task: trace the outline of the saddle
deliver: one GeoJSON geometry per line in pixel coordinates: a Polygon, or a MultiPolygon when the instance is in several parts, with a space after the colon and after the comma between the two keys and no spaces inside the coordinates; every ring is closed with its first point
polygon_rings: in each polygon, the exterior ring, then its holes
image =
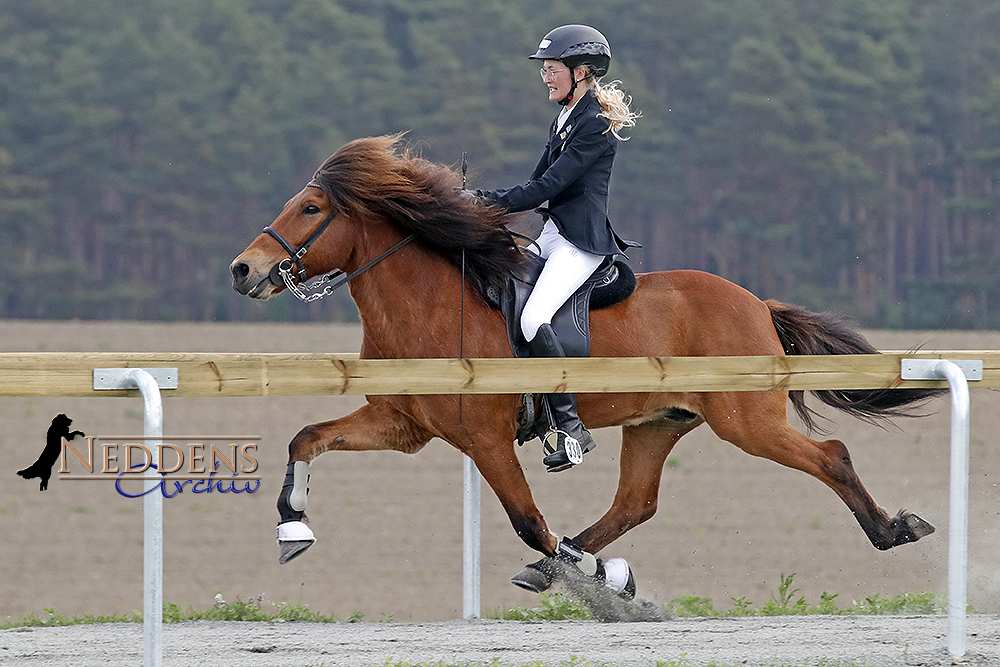
{"type": "MultiPolygon", "coordinates": [[[[605,259],[594,273],[557,311],[551,324],[567,356],[585,357],[590,355],[589,312],[613,306],[629,297],[636,287],[635,274],[626,262],[609,257],[605,259]]],[[[507,280],[507,288],[500,294],[489,293],[490,305],[504,315],[511,348],[515,357],[526,358],[531,356],[528,344],[521,331],[520,315],[544,265],[544,260],[532,254],[507,280]]],[[[519,445],[545,434],[551,420],[544,409],[538,412],[534,394],[524,394],[522,398],[523,407],[518,420],[517,441],[519,445]]]]}
{"type": "MultiPolygon", "coordinates": [[[[567,356],[590,356],[589,311],[610,307],[625,300],[635,289],[636,279],[632,269],[624,261],[607,258],[594,273],[560,308],[553,318],[552,326],[567,356]]],[[[530,356],[529,346],[521,331],[520,316],[528,298],[544,266],[544,260],[536,256],[530,256],[522,265],[518,271],[508,276],[506,290],[502,293],[489,293],[490,306],[504,314],[510,345],[515,357],[525,358],[530,356]]]]}

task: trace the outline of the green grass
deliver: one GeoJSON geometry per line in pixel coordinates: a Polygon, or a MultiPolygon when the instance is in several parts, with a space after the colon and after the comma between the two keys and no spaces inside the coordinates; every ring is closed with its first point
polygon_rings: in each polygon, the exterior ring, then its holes
{"type": "Polygon", "coordinates": [[[852,600],[849,606],[842,608],[838,605],[838,594],[821,593],[819,602],[815,604],[807,602],[794,585],[795,572],[786,576],[782,574],[777,590],[758,608],[744,597],[732,599],[733,607],[723,610],[716,609],[711,599],[697,596],[684,596],[673,599],[666,607],[676,617],[735,617],[821,614],[832,615],[930,615],[946,613],[946,599],[944,595],[930,592],[914,593],[905,593],[893,596],[883,597],[878,594],[859,600],[852,600]]]}
{"type": "MultiPolygon", "coordinates": [[[[732,599],[732,606],[727,609],[718,609],[711,598],[696,596],[683,596],[672,599],[664,608],[674,617],[739,617],[819,614],[834,615],[875,615],[884,614],[907,615],[929,615],[946,613],[946,600],[943,595],[929,592],[909,593],[885,597],[877,594],[859,601],[854,599],[848,607],[840,608],[837,594],[822,593],[818,603],[808,603],[794,584],[795,573],[781,576],[780,583],[769,599],[758,607],[744,597],[732,599]]],[[[518,608],[488,613],[485,617],[503,620],[539,621],[544,620],[589,620],[593,618],[586,606],[571,597],[556,593],[542,594],[539,606],[531,609],[518,608]]]]}
{"type": "Polygon", "coordinates": [[[486,612],[483,617],[501,620],[525,621],[582,620],[592,620],[593,616],[589,609],[582,603],[576,599],[561,593],[552,594],[542,593],[540,597],[540,603],[537,607],[528,609],[522,608],[515,608],[503,611],[486,612]]]}
{"type": "MultiPolygon", "coordinates": [[[[223,600],[221,595],[216,595],[214,604],[206,609],[183,608],[170,602],[164,602],[163,621],[169,623],[197,620],[238,621],[304,621],[328,623],[343,622],[361,622],[365,614],[357,611],[343,620],[311,611],[306,604],[272,603],[262,595],[242,599],[238,597],[230,602],[223,600]]],[[[34,614],[19,620],[8,620],[0,624],[0,629],[30,626],[56,626],[127,622],[140,624],[143,620],[142,613],[134,611],[129,614],[64,616],[49,608],[44,608],[49,616],[41,618],[34,614]]],[[[381,620],[392,620],[388,616],[381,620]]]]}
{"type": "MultiPolygon", "coordinates": [[[[886,597],[876,594],[842,608],[838,605],[837,594],[822,593],[817,604],[808,603],[794,584],[795,573],[786,576],[782,574],[780,583],[769,599],[758,607],[744,597],[732,599],[732,607],[718,610],[711,598],[696,596],[683,596],[675,598],[665,605],[665,611],[675,617],[738,617],[818,614],[837,615],[929,615],[946,613],[946,601],[944,595],[933,593],[907,593],[886,597]]],[[[313,612],[305,604],[273,603],[261,595],[227,601],[216,594],[214,604],[205,609],[184,608],[165,601],[163,617],[167,623],[195,620],[240,621],[303,621],[327,623],[364,621],[364,613],[356,612],[342,619],[313,612]]],[[[591,620],[593,616],[588,608],[578,600],[562,593],[542,593],[538,607],[498,610],[484,614],[485,618],[502,620],[525,621],[591,620]]],[[[65,616],[45,607],[46,618],[33,614],[25,618],[0,622],[0,629],[30,626],[54,626],[109,623],[142,623],[142,614],[136,611],[129,614],[65,616]]],[[[392,622],[392,616],[385,613],[379,621],[392,622]]],[[[676,667],[670,663],[664,663],[662,667],[676,667]]],[[[389,667],[407,667],[402,663],[389,667]]]]}

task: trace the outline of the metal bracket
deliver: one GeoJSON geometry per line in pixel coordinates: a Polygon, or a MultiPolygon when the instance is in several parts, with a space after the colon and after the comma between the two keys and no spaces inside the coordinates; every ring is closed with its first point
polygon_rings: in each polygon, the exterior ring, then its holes
{"type": "MultiPolygon", "coordinates": [[[[101,390],[137,389],[137,384],[126,375],[137,368],[94,368],[93,373],[93,389],[101,390]]],[[[160,389],[179,389],[179,368],[140,368],[152,376],[160,389]]]]}
{"type": "MultiPolygon", "coordinates": [[[[901,359],[901,380],[941,380],[946,378],[935,369],[938,363],[946,360],[938,359],[901,359]]],[[[984,364],[982,360],[949,360],[951,363],[955,364],[963,373],[968,381],[983,380],[984,364]]]]}

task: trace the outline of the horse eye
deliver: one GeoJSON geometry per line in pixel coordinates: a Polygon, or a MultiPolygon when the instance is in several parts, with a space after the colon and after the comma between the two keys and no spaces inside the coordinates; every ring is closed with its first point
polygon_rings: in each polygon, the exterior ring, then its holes
{"type": "Polygon", "coordinates": [[[303,214],[308,215],[314,215],[320,212],[320,208],[314,205],[309,205],[303,210],[303,214]]]}

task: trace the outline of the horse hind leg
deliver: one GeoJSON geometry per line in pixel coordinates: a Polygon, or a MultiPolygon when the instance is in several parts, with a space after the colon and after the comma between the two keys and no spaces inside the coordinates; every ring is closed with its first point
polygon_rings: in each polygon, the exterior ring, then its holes
{"type": "Polygon", "coordinates": [[[827,456],[833,463],[829,465],[832,477],[836,480],[836,484],[827,483],[848,506],[873,545],[880,550],[887,550],[894,547],[917,541],[935,531],[934,526],[917,515],[905,509],[901,509],[894,517],[890,518],[883,508],[877,505],[864,486],[854,469],[847,447],[840,440],[830,440],[818,444],[827,452],[827,456]]]}
{"type": "Polygon", "coordinates": [[[847,447],[839,440],[816,441],[805,436],[790,426],[784,416],[784,395],[776,392],[747,392],[740,394],[714,394],[715,409],[708,411],[708,422],[718,435],[749,453],[807,473],[823,482],[835,492],[849,508],[873,545],[880,551],[915,541],[935,532],[932,525],[905,509],[892,518],[874,500],[856,473],[847,447]]]}

